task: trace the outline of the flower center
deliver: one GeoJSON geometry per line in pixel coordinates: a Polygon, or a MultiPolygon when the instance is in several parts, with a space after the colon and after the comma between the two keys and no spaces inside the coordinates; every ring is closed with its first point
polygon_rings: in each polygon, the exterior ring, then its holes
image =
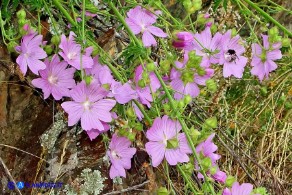
{"type": "Polygon", "coordinates": [[[67,56],[69,59],[70,60],[75,59],[77,55],[77,53],[75,52],[69,52],[67,55],[67,56]]]}
{"type": "Polygon", "coordinates": [[[91,102],[89,100],[85,100],[87,101],[83,102],[83,106],[85,110],[90,110],[91,106],[91,102]]]}
{"type": "Polygon", "coordinates": [[[225,60],[229,62],[236,62],[234,61],[239,58],[238,57],[236,54],[236,51],[232,49],[231,49],[227,50],[227,51],[224,55],[225,60]]]}
{"type": "Polygon", "coordinates": [[[54,85],[57,84],[58,80],[58,78],[56,76],[50,75],[48,78],[49,83],[54,84],[54,85]]]}
{"type": "Polygon", "coordinates": [[[120,159],[121,157],[117,154],[115,150],[114,149],[111,153],[112,157],[115,159],[120,159]]]}

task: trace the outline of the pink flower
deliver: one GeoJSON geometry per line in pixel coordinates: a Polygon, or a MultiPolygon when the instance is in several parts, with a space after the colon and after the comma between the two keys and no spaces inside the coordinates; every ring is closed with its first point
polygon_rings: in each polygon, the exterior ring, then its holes
{"type": "Polygon", "coordinates": [[[233,185],[231,190],[227,188],[223,191],[222,195],[251,195],[253,189],[253,185],[249,183],[244,183],[241,185],[237,182],[236,181],[233,185]]]}
{"type": "Polygon", "coordinates": [[[199,75],[195,69],[186,69],[185,66],[188,60],[188,56],[186,53],[184,56],[184,61],[183,63],[179,62],[175,62],[177,69],[173,68],[172,68],[170,77],[171,81],[170,83],[171,87],[175,90],[174,98],[178,100],[183,98],[185,94],[186,95],[190,95],[192,97],[196,97],[199,95],[200,91],[198,85],[206,85],[206,81],[213,76],[214,72],[214,70],[213,69],[205,68],[201,67],[205,73],[204,75],[199,75]]]}
{"type": "Polygon", "coordinates": [[[81,69],[81,54],[82,56],[82,67],[83,69],[87,68],[91,68],[93,65],[93,60],[90,56],[92,49],[93,48],[87,48],[86,51],[85,55],[82,55],[81,52],[81,46],[75,42],[74,37],[77,36],[73,33],[75,32],[70,32],[68,40],[63,34],[61,37],[61,42],[59,46],[62,50],[60,53],[59,51],[59,53],[67,63],[79,70],[81,69]]]}
{"type": "MultiPolygon", "coordinates": [[[[151,89],[153,92],[153,93],[157,91],[161,86],[160,82],[159,81],[154,72],[148,72],[149,76],[149,80],[151,88],[151,89]]],[[[142,65],[139,65],[135,70],[135,75],[134,80],[137,85],[138,83],[142,78],[143,80],[142,75],[143,73],[147,71],[143,70],[143,69],[142,65]]],[[[155,65],[156,67],[156,64],[155,65]]]]}
{"type": "Polygon", "coordinates": [[[261,82],[264,78],[264,77],[268,78],[270,72],[274,71],[277,67],[277,65],[274,61],[282,58],[282,55],[280,50],[281,44],[280,42],[272,45],[270,45],[267,35],[262,35],[263,41],[263,48],[258,44],[254,43],[253,45],[252,43],[252,51],[253,57],[251,63],[253,67],[251,71],[252,74],[258,76],[261,82]]]}
{"type": "Polygon", "coordinates": [[[139,6],[129,10],[127,14],[126,22],[135,35],[140,33],[144,34],[142,36],[142,41],[145,47],[149,47],[153,45],[155,46],[158,44],[153,36],[154,35],[158,37],[167,37],[167,34],[163,32],[160,28],[153,26],[153,25],[156,21],[157,17],[153,14],[145,9],[144,9],[139,6]]]}
{"type": "Polygon", "coordinates": [[[166,115],[161,118],[156,118],[152,126],[146,133],[146,137],[151,142],[147,142],[145,146],[147,153],[151,156],[152,160],[152,164],[155,168],[161,163],[164,156],[170,165],[175,165],[179,162],[188,162],[189,160],[188,154],[192,153],[187,141],[184,133],[179,133],[181,127],[180,122],[169,119],[166,115]]]}
{"type": "Polygon", "coordinates": [[[135,99],[137,99],[137,93],[136,91],[132,89],[131,84],[128,82],[124,84],[122,84],[119,82],[114,82],[112,85],[111,92],[110,96],[115,98],[116,100],[119,104],[123,104],[127,103],[132,100],[135,99]]]}
{"type": "Polygon", "coordinates": [[[61,104],[62,108],[68,113],[68,125],[73,127],[81,118],[81,126],[84,130],[88,131],[93,129],[97,129],[101,131],[105,129],[105,128],[102,122],[111,122],[112,118],[110,111],[115,105],[117,101],[110,99],[103,99],[107,93],[103,88],[97,85],[91,85],[87,86],[84,81],[80,83],[69,92],[73,101],[68,101],[61,104]]]}
{"type": "Polygon", "coordinates": [[[208,67],[212,64],[217,64],[219,61],[219,54],[221,46],[221,40],[222,36],[219,32],[215,34],[213,38],[212,37],[211,31],[209,27],[206,27],[200,34],[198,33],[194,36],[196,40],[194,43],[194,49],[196,50],[196,54],[203,57],[200,65],[203,67],[208,67]]]}
{"type": "Polygon", "coordinates": [[[75,85],[75,80],[73,79],[75,70],[74,68],[70,68],[66,69],[67,65],[67,63],[63,61],[64,62],[60,62],[59,56],[55,55],[53,55],[51,63],[47,58],[44,62],[46,66],[46,69],[42,70],[39,71],[41,78],[39,78],[32,80],[32,84],[37,88],[41,88],[44,94],[44,99],[48,98],[50,94],[52,94],[55,100],[59,100],[64,96],[70,97],[69,89],[74,87],[75,85]]]}
{"type": "Polygon", "coordinates": [[[179,32],[177,33],[176,34],[176,40],[173,41],[172,44],[175,48],[187,50],[193,50],[194,48],[195,43],[194,36],[192,33],[188,32],[179,32]]]}
{"type": "Polygon", "coordinates": [[[27,29],[29,34],[26,35],[22,38],[20,46],[16,46],[16,51],[20,52],[20,54],[17,58],[16,61],[17,63],[20,67],[20,69],[24,75],[25,75],[27,71],[27,67],[29,67],[32,72],[37,75],[39,75],[38,71],[40,70],[44,70],[47,66],[39,59],[43,59],[47,57],[47,55],[45,51],[39,46],[43,46],[42,39],[42,35],[37,35],[37,33],[32,31],[28,26],[27,29]]]}
{"type": "Polygon", "coordinates": [[[123,137],[119,137],[115,134],[114,134],[111,141],[109,146],[109,150],[107,151],[107,155],[110,159],[112,166],[111,164],[110,171],[110,178],[112,179],[119,176],[124,177],[126,177],[126,174],[125,169],[130,169],[131,167],[131,159],[136,152],[136,148],[130,148],[131,143],[127,138],[123,137]]]}
{"type": "Polygon", "coordinates": [[[92,142],[93,138],[94,139],[100,134],[109,130],[110,128],[109,124],[105,123],[106,122],[101,122],[104,127],[104,130],[92,129],[88,131],[86,131],[86,132],[92,142]]]}
{"type": "Polygon", "coordinates": [[[95,84],[102,85],[105,87],[108,87],[108,91],[109,90],[111,86],[115,81],[112,75],[110,70],[107,66],[100,64],[98,60],[98,56],[97,55],[94,59],[93,57],[93,66],[94,67],[85,69],[86,74],[92,76],[92,79],[91,84],[95,84]]]}
{"type": "Polygon", "coordinates": [[[222,46],[220,54],[219,64],[223,65],[223,76],[226,77],[233,75],[237,78],[242,78],[244,70],[244,66],[245,67],[247,62],[247,58],[241,55],[245,52],[245,48],[240,44],[242,41],[239,35],[236,36],[232,38],[231,35],[231,30],[229,30],[223,35],[221,40],[222,46]]]}
{"type": "Polygon", "coordinates": [[[203,142],[199,144],[196,148],[196,152],[198,153],[202,153],[203,155],[203,156],[211,158],[212,164],[215,164],[218,159],[220,159],[221,156],[217,154],[213,153],[216,152],[218,148],[212,141],[215,135],[215,133],[213,133],[203,142]]]}

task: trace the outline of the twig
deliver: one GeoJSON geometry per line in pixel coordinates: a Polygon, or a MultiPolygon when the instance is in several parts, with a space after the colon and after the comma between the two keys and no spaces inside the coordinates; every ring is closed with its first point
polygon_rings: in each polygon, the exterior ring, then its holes
{"type": "Polygon", "coordinates": [[[145,185],[151,181],[148,180],[142,183],[128,188],[120,190],[121,191],[115,191],[104,194],[105,195],[120,194],[126,192],[133,191],[131,190],[136,190],[136,189],[141,187],[145,185]]]}
{"type": "Polygon", "coordinates": [[[10,180],[11,181],[12,181],[15,187],[17,193],[21,195],[22,195],[22,194],[16,185],[16,183],[11,174],[6,165],[0,155],[0,161],[5,171],[5,172],[9,178],[10,180]]]}

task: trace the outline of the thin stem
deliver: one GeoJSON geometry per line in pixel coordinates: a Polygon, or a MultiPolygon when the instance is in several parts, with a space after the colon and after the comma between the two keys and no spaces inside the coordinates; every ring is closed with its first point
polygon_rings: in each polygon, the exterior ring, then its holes
{"type": "MultiPolygon", "coordinates": [[[[177,167],[179,171],[183,177],[185,181],[189,184],[191,184],[191,183],[188,177],[183,170],[178,164],[177,167]]],[[[189,185],[191,190],[194,194],[198,194],[198,193],[193,186],[194,185],[189,185]]]]}
{"type": "Polygon", "coordinates": [[[287,34],[288,34],[288,36],[292,38],[292,32],[291,32],[286,28],[282,25],[276,20],[267,13],[264,11],[254,3],[249,0],[242,0],[244,1],[258,12],[265,18],[276,25],[277,26],[283,31],[287,34]]]}
{"type": "Polygon", "coordinates": [[[68,12],[64,9],[62,5],[59,1],[60,0],[52,0],[54,4],[64,15],[71,24],[73,26],[77,26],[77,25],[76,21],[74,21],[68,12]]]}

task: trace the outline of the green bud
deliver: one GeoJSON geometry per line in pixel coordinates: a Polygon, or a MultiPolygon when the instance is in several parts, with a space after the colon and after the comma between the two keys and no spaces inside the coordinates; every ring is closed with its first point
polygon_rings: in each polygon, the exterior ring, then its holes
{"type": "Polygon", "coordinates": [[[149,62],[146,66],[147,70],[150,72],[154,71],[156,67],[154,63],[152,61],[150,64],[149,62]]]}
{"type": "Polygon", "coordinates": [[[134,133],[129,133],[127,137],[131,142],[135,141],[136,134],[134,133]]]}
{"type": "Polygon", "coordinates": [[[212,33],[213,34],[217,32],[218,30],[217,25],[216,25],[213,23],[210,29],[212,33]]]}
{"type": "Polygon", "coordinates": [[[22,18],[18,20],[18,23],[20,27],[22,27],[27,23],[29,22],[26,20],[27,19],[22,18]]]}
{"type": "Polygon", "coordinates": [[[7,44],[7,48],[10,53],[15,52],[16,52],[15,48],[18,44],[14,41],[12,41],[7,44]]]}
{"type": "Polygon", "coordinates": [[[193,72],[189,71],[184,71],[182,74],[181,78],[184,83],[187,84],[185,83],[190,83],[194,81],[194,77],[193,72]]]}
{"type": "Polygon", "coordinates": [[[201,162],[201,166],[202,164],[203,171],[205,171],[209,170],[210,166],[211,168],[212,163],[211,159],[207,157],[205,159],[204,157],[202,161],[201,162]]]}
{"type": "Polygon", "coordinates": [[[269,36],[278,36],[279,32],[278,28],[276,26],[272,28],[268,31],[269,36]]]}
{"type": "Polygon", "coordinates": [[[86,84],[89,85],[91,82],[93,78],[91,76],[87,76],[87,74],[84,78],[86,84]]]}
{"type": "Polygon", "coordinates": [[[26,16],[26,12],[22,9],[20,10],[16,13],[18,19],[24,19],[26,16]]]}
{"type": "Polygon", "coordinates": [[[142,79],[143,79],[147,80],[145,79],[149,78],[149,74],[145,71],[143,71],[142,75],[142,79]]]}
{"type": "Polygon", "coordinates": [[[51,40],[52,43],[57,46],[58,44],[59,46],[60,41],[60,37],[56,35],[54,35],[51,40]]]}
{"type": "Polygon", "coordinates": [[[198,138],[201,134],[197,129],[194,129],[194,127],[191,127],[190,131],[190,135],[194,143],[195,142],[196,142],[198,138]]]}
{"type": "Polygon", "coordinates": [[[175,138],[173,139],[167,140],[167,147],[165,148],[170,149],[174,149],[178,147],[179,145],[179,143],[177,139],[175,138]]]}
{"type": "Polygon", "coordinates": [[[131,118],[135,118],[135,116],[136,118],[135,113],[132,107],[129,107],[126,111],[126,115],[131,118]]]}
{"type": "Polygon", "coordinates": [[[212,175],[214,175],[217,171],[218,167],[214,166],[213,165],[210,169],[211,176],[212,175]]]}
{"type": "Polygon", "coordinates": [[[179,108],[183,108],[185,105],[183,100],[179,100],[181,101],[178,101],[178,106],[179,108]]]}
{"type": "Polygon", "coordinates": [[[129,133],[129,131],[123,128],[120,128],[118,132],[120,136],[128,137],[129,133]]]}
{"type": "Polygon", "coordinates": [[[235,177],[229,175],[227,178],[225,183],[227,187],[231,187],[236,180],[235,177]]]}
{"type": "Polygon", "coordinates": [[[196,2],[193,3],[193,7],[192,8],[193,12],[200,10],[202,7],[202,0],[193,0],[196,2]]]}
{"type": "Polygon", "coordinates": [[[157,195],[169,195],[169,194],[168,190],[164,187],[160,187],[157,191],[157,195]]]}
{"type": "Polygon", "coordinates": [[[232,38],[233,37],[237,35],[237,30],[234,28],[232,28],[231,33],[232,38]]]}
{"type": "Polygon", "coordinates": [[[46,45],[44,48],[45,52],[49,55],[53,52],[53,49],[51,45],[46,45]]]}
{"type": "Polygon", "coordinates": [[[183,3],[184,8],[187,10],[188,13],[192,8],[192,4],[191,0],[184,0],[183,3]]]}
{"type": "Polygon", "coordinates": [[[134,124],[136,125],[134,126],[136,130],[141,131],[143,130],[143,124],[138,122],[139,123],[134,124]]]}
{"type": "Polygon", "coordinates": [[[146,85],[145,81],[142,79],[138,81],[138,83],[139,87],[144,88],[146,85]]]}
{"type": "Polygon", "coordinates": [[[283,38],[282,41],[282,47],[289,47],[291,44],[291,39],[287,38],[283,38]]]}
{"type": "Polygon", "coordinates": [[[212,79],[208,79],[206,82],[206,86],[208,90],[212,93],[216,92],[217,90],[217,83],[212,79]]]}
{"type": "Polygon", "coordinates": [[[268,92],[267,88],[268,87],[265,86],[261,87],[260,91],[262,95],[266,96],[268,92]]]}
{"type": "Polygon", "coordinates": [[[288,109],[292,109],[292,102],[290,102],[286,101],[284,104],[285,109],[290,110],[288,109]]]}
{"type": "Polygon", "coordinates": [[[212,118],[208,118],[205,122],[205,124],[211,128],[216,128],[217,126],[217,121],[216,117],[210,117],[212,118]]]}
{"type": "Polygon", "coordinates": [[[253,194],[268,195],[269,194],[266,189],[267,188],[261,187],[259,187],[255,189],[252,191],[252,195],[253,194]]]}
{"type": "Polygon", "coordinates": [[[184,103],[187,104],[188,104],[192,101],[192,97],[189,95],[185,95],[184,98],[184,103]]]}
{"type": "Polygon", "coordinates": [[[198,14],[197,19],[197,24],[200,25],[200,26],[205,24],[207,20],[204,16],[206,14],[202,13],[200,14],[198,14]]]}
{"type": "Polygon", "coordinates": [[[207,73],[206,72],[203,68],[199,67],[198,69],[197,67],[197,72],[199,76],[203,76],[207,73]]]}
{"type": "Polygon", "coordinates": [[[202,56],[200,56],[196,55],[195,51],[191,52],[189,54],[189,59],[186,65],[188,68],[200,68],[200,64],[202,60],[202,56]]]}
{"type": "Polygon", "coordinates": [[[182,170],[188,174],[191,175],[193,173],[194,169],[194,165],[195,164],[191,163],[191,160],[190,162],[181,166],[182,170]]]}
{"type": "Polygon", "coordinates": [[[170,71],[171,65],[170,66],[171,62],[168,60],[164,60],[160,62],[160,66],[163,73],[168,73],[170,71]]]}

